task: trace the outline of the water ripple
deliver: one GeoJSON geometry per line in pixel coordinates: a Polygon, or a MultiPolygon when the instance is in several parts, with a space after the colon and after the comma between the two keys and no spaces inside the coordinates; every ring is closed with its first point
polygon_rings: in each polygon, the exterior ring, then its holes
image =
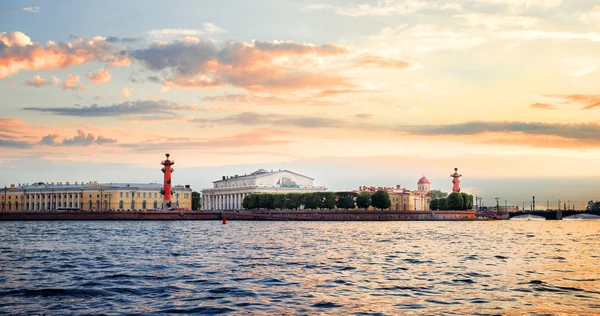
{"type": "Polygon", "coordinates": [[[599,312],[600,294],[597,285],[600,280],[600,240],[597,226],[586,221],[495,222],[233,222],[223,225],[219,222],[130,222],[108,221],[32,222],[0,222],[0,314],[47,315],[78,314],[257,314],[262,315],[305,314],[373,315],[423,314],[488,315],[511,314],[581,314],[599,312]]]}

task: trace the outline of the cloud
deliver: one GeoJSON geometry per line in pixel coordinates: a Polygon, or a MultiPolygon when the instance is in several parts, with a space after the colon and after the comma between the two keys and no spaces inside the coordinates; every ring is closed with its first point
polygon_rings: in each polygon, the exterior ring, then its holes
{"type": "Polygon", "coordinates": [[[23,141],[19,141],[3,139],[0,139],[0,148],[6,148],[23,149],[27,149],[32,147],[33,146],[31,143],[23,141]]]}
{"type": "Polygon", "coordinates": [[[111,79],[111,75],[106,68],[102,68],[96,73],[88,73],[88,76],[91,81],[95,83],[102,83],[109,82],[111,79]]]}
{"type": "Polygon", "coordinates": [[[62,42],[56,43],[51,41],[45,46],[32,42],[28,36],[21,32],[14,32],[10,33],[2,32],[0,35],[0,79],[7,77],[24,70],[41,70],[62,69],[87,63],[93,61],[102,62],[118,48],[112,44],[108,43],[103,37],[96,37],[91,40],[76,39],[72,42],[62,42]]]}
{"type": "Polygon", "coordinates": [[[50,82],[46,79],[43,78],[39,75],[34,75],[33,80],[30,80],[24,81],[24,85],[36,87],[40,87],[48,85],[50,85],[50,82]]]}
{"type": "Polygon", "coordinates": [[[164,141],[150,141],[125,144],[119,146],[138,152],[163,152],[164,148],[192,150],[198,148],[211,148],[209,149],[234,148],[261,147],[266,146],[268,147],[286,145],[292,142],[289,140],[273,139],[276,135],[285,135],[287,132],[283,130],[256,130],[245,133],[236,134],[236,135],[213,138],[171,139],[164,141]]]}
{"type": "Polygon", "coordinates": [[[344,123],[336,119],[319,117],[312,117],[294,116],[279,114],[261,114],[253,112],[245,112],[216,119],[195,119],[191,122],[207,125],[215,124],[230,125],[248,125],[252,126],[261,125],[270,125],[279,127],[284,126],[292,127],[309,128],[335,127],[344,125],[344,123]]]}
{"type": "Polygon", "coordinates": [[[373,114],[369,113],[359,113],[355,114],[355,117],[363,119],[369,119],[373,117],[373,114]]]}
{"type": "Polygon", "coordinates": [[[583,141],[597,141],[600,134],[600,125],[596,124],[558,124],[535,122],[530,123],[524,122],[468,122],[466,123],[439,125],[409,126],[402,126],[398,130],[415,135],[435,136],[450,135],[458,136],[471,135],[476,135],[488,133],[521,133],[527,135],[550,136],[554,136],[567,139],[571,139],[583,141]]]}
{"type": "Polygon", "coordinates": [[[500,32],[496,35],[502,38],[513,39],[526,40],[524,41],[533,40],[541,40],[545,39],[556,40],[585,40],[589,41],[596,42],[600,41],[600,33],[594,32],[579,33],[575,32],[557,32],[553,31],[533,30],[527,30],[525,31],[512,31],[500,32]]]}
{"type": "Polygon", "coordinates": [[[52,79],[55,84],[59,84],[61,83],[61,79],[55,76],[51,76],[52,79]]]}
{"type": "Polygon", "coordinates": [[[395,69],[402,69],[411,67],[410,63],[403,61],[391,59],[369,54],[365,54],[355,60],[355,66],[364,67],[386,68],[395,69]]]}
{"type": "Polygon", "coordinates": [[[34,13],[38,13],[41,12],[41,7],[33,6],[31,7],[27,7],[23,8],[23,11],[34,13]]]}
{"type": "Polygon", "coordinates": [[[483,14],[473,13],[475,14],[470,14],[454,15],[453,17],[463,20],[462,24],[468,27],[480,29],[483,28],[491,30],[518,29],[530,29],[535,28],[542,24],[542,21],[534,17],[522,16],[501,15],[483,14]]]}
{"type": "Polygon", "coordinates": [[[163,114],[174,115],[178,111],[192,111],[196,110],[194,107],[181,105],[164,101],[127,101],[129,102],[118,103],[107,106],[100,106],[96,104],[89,106],[57,107],[44,108],[32,107],[23,108],[23,110],[47,113],[54,115],[84,117],[114,117],[134,115],[163,114]]]}
{"type": "Polygon", "coordinates": [[[69,74],[67,79],[64,82],[62,88],[68,90],[85,90],[87,89],[84,85],[79,82],[80,81],[80,77],[69,74]]]}
{"type": "Polygon", "coordinates": [[[128,66],[131,64],[131,60],[126,56],[117,57],[113,56],[109,56],[107,59],[107,61],[111,67],[117,67],[128,66]]]}
{"type": "Polygon", "coordinates": [[[134,89],[132,88],[123,88],[122,90],[121,97],[124,98],[128,98],[130,96],[134,89]]]}
{"type": "Polygon", "coordinates": [[[573,94],[569,95],[544,95],[544,97],[556,98],[562,100],[561,104],[576,104],[583,105],[582,110],[588,110],[593,109],[600,106],[600,95],[582,94],[573,94]]]}
{"type": "Polygon", "coordinates": [[[594,72],[598,69],[597,68],[596,66],[592,66],[588,67],[574,71],[571,75],[574,77],[581,77],[594,72]]]}
{"type": "Polygon", "coordinates": [[[227,33],[227,31],[210,22],[205,22],[202,29],[171,28],[157,29],[152,30],[147,33],[151,38],[160,39],[171,38],[192,37],[201,35],[206,34],[210,34],[227,33]]]}
{"type": "MultiPolygon", "coordinates": [[[[268,96],[263,96],[251,94],[222,94],[224,95],[210,96],[205,96],[202,100],[206,102],[227,104],[236,105],[257,105],[261,106],[278,105],[290,105],[313,106],[337,106],[345,104],[343,103],[326,101],[311,97],[303,98],[283,98],[270,95],[268,96]]],[[[325,90],[316,95],[318,97],[323,97],[336,94],[349,93],[354,90],[325,90]]]]}
{"type": "Polygon", "coordinates": [[[219,27],[214,24],[209,22],[206,22],[202,25],[204,25],[204,29],[206,33],[212,34],[219,33],[227,33],[227,31],[219,27]]]}
{"type": "Polygon", "coordinates": [[[484,38],[474,34],[448,28],[443,28],[436,25],[419,24],[409,28],[405,24],[394,28],[388,27],[382,29],[378,34],[365,37],[360,40],[362,46],[368,47],[371,51],[377,51],[384,55],[395,55],[400,52],[419,53],[424,53],[436,51],[461,50],[466,50],[484,43],[484,38]]]}
{"type": "Polygon", "coordinates": [[[374,5],[368,4],[350,5],[341,7],[324,4],[315,4],[307,6],[309,10],[331,10],[340,15],[355,17],[370,16],[377,16],[382,17],[404,15],[413,13],[428,9],[431,10],[460,10],[460,4],[453,1],[445,1],[438,3],[432,1],[408,0],[400,2],[391,1],[379,1],[374,5]]]}
{"type": "Polygon", "coordinates": [[[535,103],[530,105],[530,108],[539,109],[555,109],[557,108],[553,105],[545,103],[535,103]]]}
{"type": "Polygon", "coordinates": [[[344,47],[328,44],[319,46],[308,44],[301,44],[288,41],[281,41],[268,42],[254,41],[250,43],[230,41],[219,47],[216,43],[207,41],[189,42],[176,41],[170,44],[153,45],[147,48],[134,50],[129,53],[130,58],[137,60],[150,70],[159,71],[169,70],[172,75],[163,81],[164,88],[198,89],[219,87],[225,85],[235,86],[255,91],[262,90],[315,89],[339,86],[350,86],[348,79],[336,74],[328,74],[317,72],[313,69],[305,69],[295,66],[286,66],[282,60],[289,58],[312,56],[314,58],[348,54],[349,50],[344,47]]]}
{"type": "Polygon", "coordinates": [[[118,140],[100,136],[99,135],[97,139],[92,133],[86,133],[82,130],[77,130],[77,135],[71,138],[64,138],[61,143],[58,140],[60,136],[59,134],[49,134],[41,139],[38,144],[46,146],[81,146],[85,147],[94,144],[102,145],[111,144],[115,144],[118,140]]]}
{"type": "Polygon", "coordinates": [[[106,39],[107,42],[112,43],[120,43],[118,42],[125,43],[132,43],[137,42],[143,40],[140,38],[135,38],[131,37],[127,38],[121,38],[113,36],[108,36],[106,39]]]}
{"type": "Polygon", "coordinates": [[[148,81],[155,83],[160,83],[161,81],[160,77],[152,75],[148,76],[147,77],[148,81]]]}
{"type": "Polygon", "coordinates": [[[555,8],[562,4],[562,0],[473,0],[476,2],[501,6],[506,6],[511,13],[521,13],[528,10],[533,9],[543,9],[547,10],[555,8]]]}

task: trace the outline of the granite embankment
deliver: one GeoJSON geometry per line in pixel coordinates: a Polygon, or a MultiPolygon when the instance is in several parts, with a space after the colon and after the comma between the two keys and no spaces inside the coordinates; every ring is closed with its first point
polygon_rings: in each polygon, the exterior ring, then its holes
{"type": "Polygon", "coordinates": [[[131,212],[0,212],[0,220],[123,220],[220,220],[224,219],[231,220],[253,220],[294,221],[406,221],[415,220],[419,221],[438,220],[477,220],[476,215],[474,211],[384,211],[356,211],[303,210],[301,211],[262,211],[258,212],[244,211],[233,211],[211,212],[188,211],[152,212],[143,211],[131,212]]]}

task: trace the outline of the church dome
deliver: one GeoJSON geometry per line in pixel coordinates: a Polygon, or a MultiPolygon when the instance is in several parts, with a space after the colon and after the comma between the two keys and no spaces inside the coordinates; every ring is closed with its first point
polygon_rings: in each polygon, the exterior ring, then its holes
{"type": "Polygon", "coordinates": [[[418,181],[418,184],[431,184],[429,180],[424,176],[418,181]]]}

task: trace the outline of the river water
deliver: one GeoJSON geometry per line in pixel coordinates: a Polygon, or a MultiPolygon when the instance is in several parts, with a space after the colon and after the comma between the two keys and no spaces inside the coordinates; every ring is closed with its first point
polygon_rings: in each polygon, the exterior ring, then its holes
{"type": "Polygon", "coordinates": [[[56,222],[0,222],[0,314],[137,314],[160,313],[208,314],[219,313],[271,315],[289,314],[395,315],[428,314],[600,314],[600,221],[404,222],[252,222],[230,221],[226,226],[217,221],[82,221],[56,222]]]}

